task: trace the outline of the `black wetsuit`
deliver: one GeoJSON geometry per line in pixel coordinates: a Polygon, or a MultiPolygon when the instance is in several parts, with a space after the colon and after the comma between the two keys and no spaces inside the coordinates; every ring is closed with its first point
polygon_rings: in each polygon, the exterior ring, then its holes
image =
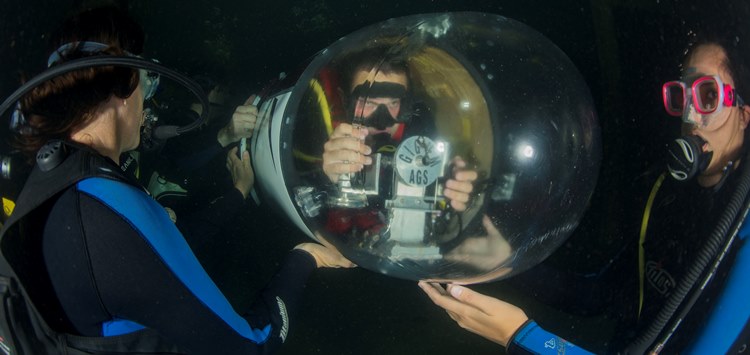
{"type": "MultiPolygon", "coordinates": [[[[643,245],[645,259],[643,267],[644,284],[643,289],[643,306],[634,328],[640,330],[654,320],[692,264],[699,258],[702,249],[716,227],[734,192],[740,172],[735,170],[719,186],[707,188],[702,187],[694,181],[680,182],[667,176],[651,208],[650,220],[643,245]]],[[[694,331],[702,327],[713,306],[713,301],[723,285],[724,277],[733,263],[731,253],[729,258],[722,263],[717,275],[708,286],[677,332],[667,344],[666,352],[682,350],[692,342],[694,331]]],[[[630,302],[632,314],[638,314],[637,308],[639,301],[636,299],[630,302]]]]}
{"type": "MultiPolygon", "coordinates": [[[[304,285],[316,262],[307,252],[294,251],[289,254],[281,269],[248,309],[235,311],[204,270],[165,211],[138,186],[120,173],[113,161],[87,152],[102,162],[115,178],[85,178],[70,186],[46,205],[49,209],[45,220],[34,214],[42,234],[41,251],[54,295],[32,295],[41,310],[56,308],[44,305],[58,302],[61,313],[53,323],[57,331],[93,337],[106,337],[135,332],[144,328],[156,331],[180,351],[199,354],[249,354],[274,352],[286,337],[289,325],[288,316],[296,313],[304,285]]],[[[36,177],[46,175],[36,170],[36,177]]],[[[33,180],[26,187],[33,188],[33,180]]]]}
{"type": "Polygon", "coordinates": [[[158,194],[154,196],[161,204],[174,210],[179,217],[201,209],[221,196],[225,196],[227,190],[235,190],[231,174],[226,167],[226,153],[238,144],[234,143],[226,147],[222,147],[216,139],[218,130],[211,127],[197,132],[191,132],[183,136],[176,137],[165,142],[158,153],[142,154],[139,160],[140,180],[143,185],[148,185],[153,173],[157,173],[162,179],[178,185],[188,193],[173,193],[158,194]]]}
{"type": "MultiPolygon", "coordinates": [[[[703,188],[694,181],[680,182],[666,175],[649,208],[649,218],[643,245],[644,250],[643,277],[643,302],[640,310],[641,296],[638,228],[624,229],[631,235],[623,252],[618,255],[601,275],[590,277],[575,275],[541,265],[531,269],[512,282],[529,289],[544,302],[552,304],[563,310],[590,315],[603,312],[617,320],[618,324],[615,338],[606,342],[610,352],[621,350],[654,320],[677,285],[695,259],[714,228],[732,195],[740,174],[736,170],[717,188],[703,188]]],[[[679,330],[667,344],[667,353],[684,349],[691,341],[692,330],[701,326],[712,307],[711,301],[720,290],[724,274],[733,263],[724,261],[718,275],[703,294],[679,330]]],[[[641,222],[649,193],[646,189],[641,200],[634,201],[632,220],[641,222]]],[[[658,173],[644,175],[652,186],[657,179],[658,173]]]]}

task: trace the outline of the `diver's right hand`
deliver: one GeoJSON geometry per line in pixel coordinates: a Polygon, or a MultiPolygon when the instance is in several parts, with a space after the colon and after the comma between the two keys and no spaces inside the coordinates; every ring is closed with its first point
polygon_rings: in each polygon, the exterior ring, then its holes
{"type": "Polygon", "coordinates": [[[357,172],[363,169],[364,165],[368,165],[372,164],[372,158],[368,156],[371,153],[372,149],[363,142],[368,133],[367,127],[356,128],[350,124],[342,123],[333,132],[324,146],[323,161],[323,171],[332,183],[336,183],[340,174],[357,172]]]}
{"type": "MultiPolygon", "coordinates": [[[[451,262],[468,264],[482,271],[490,271],[495,270],[500,272],[502,271],[497,269],[507,262],[513,255],[513,251],[512,246],[493,223],[490,217],[484,215],[482,219],[482,224],[486,231],[486,236],[479,236],[466,239],[453,249],[444,254],[444,258],[451,262]]],[[[504,267],[505,270],[510,271],[509,267],[504,267]]]]}
{"type": "Polygon", "coordinates": [[[468,207],[468,203],[473,189],[473,185],[478,177],[477,171],[467,168],[467,163],[459,156],[457,156],[452,159],[453,167],[451,177],[445,183],[444,195],[450,202],[451,207],[458,212],[464,212],[468,207]]]}
{"type": "Polygon", "coordinates": [[[325,267],[326,268],[349,268],[356,267],[356,265],[347,259],[332,246],[325,246],[315,243],[303,243],[296,246],[294,249],[298,249],[307,252],[313,256],[316,262],[316,266],[319,268],[325,267]]]}
{"type": "Polygon", "coordinates": [[[253,134],[257,120],[258,112],[257,107],[252,104],[256,97],[256,95],[251,95],[243,105],[237,106],[228,124],[219,131],[217,135],[217,140],[222,147],[225,147],[234,142],[236,142],[243,138],[250,138],[253,134]]]}

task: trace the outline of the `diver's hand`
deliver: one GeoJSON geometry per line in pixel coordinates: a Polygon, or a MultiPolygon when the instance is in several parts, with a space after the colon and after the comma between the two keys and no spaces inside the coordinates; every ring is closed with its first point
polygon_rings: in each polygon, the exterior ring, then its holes
{"type": "Polygon", "coordinates": [[[256,95],[252,95],[243,105],[238,106],[235,110],[229,123],[218,132],[217,139],[223,148],[234,142],[238,141],[242,138],[248,138],[252,136],[256,124],[258,112],[257,107],[253,106],[252,103],[255,99],[256,95]]]}
{"type": "MultiPolygon", "coordinates": [[[[487,234],[483,236],[467,238],[459,245],[445,254],[445,259],[450,261],[469,264],[481,270],[487,271],[496,269],[508,260],[512,254],[512,248],[508,242],[494,225],[488,216],[484,214],[482,222],[487,234]]],[[[502,272],[501,269],[496,271],[502,272]]]]}
{"type": "Polygon", "coordinates": [[[331,182],[337,183],[340,174],[355,172],[362,170],[364,166],[372,164],[372,158],[368,156],[371,152],[371,148],[364,143],[364,139],[368,133],[367,127],[356,128],[349,124],[341,123],[334,131],[324,146],[323,161],[323,170],[331,182]]]}
{"type": "Polygon", "coordinates": [[[445,186],[444,194],[450,201],[451,206],[457,211],[461,212],[466,210],[470,195],[473,190],[473,182],[477,179],[478,175],[476,171],[466,169],[466,163],[460,156],[456,156],[453,160],[453,167],[452,178],[447,180],[445,186]]]}
{"type": "Polygon", "coordinates": [[[476,292],[462,286],[454,285],[448,285],[446,291],[438,284],[421,281],[417,283],[436,305],[446,310],[450,316],[460,327],[506,347],[512,335],[529,319],[523,310],[511,304],[476,292]]]}
{"type": "Polygon", "coordinates": [[[299,249],[309,253],[313,256],[316,262],[316,266],[319,268],[351,268],[357,266],[347,259],[332,246],[325,246],[315,243],[303,243],[296,246],[294,249],[299,249]]]}
{"type": "Polygon", "coordinates": [[[227,155],[226,167],[230,171],[234,185],[242,194],[245,199],[248,195],[254,184],[254,172],[251,167],[250,156],[248,151],[243,152],[243,156],[241,160],[237,155],[238,147],[233,147],[227,155]]]}

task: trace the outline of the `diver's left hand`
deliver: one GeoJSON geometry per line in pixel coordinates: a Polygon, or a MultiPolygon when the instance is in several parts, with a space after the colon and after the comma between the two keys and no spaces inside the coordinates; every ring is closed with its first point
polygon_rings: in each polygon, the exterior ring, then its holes
{"type": "Polygon", "coordinates": [[[241,192],[244,198],[248,198],[247,197],[254,184],[254,172],[251,167],[250,156],[248,151],[243,152],[243,156],[241,160],[237,155],[238,147],[234,147],[228,152],[227,157],[226,168],[230,171],[235,188],[241,192]]]}
{"type": "Polygon", "coordinates": [[[252,103],[255,99],[257,95],[251,95],[243,105],[238,106],[235,110],[229,123],[218,132],[217,139],[223,148],[234,142],[236,142],[243,138],[248,138],[252,136],[256,124],[258,112],[257,107],[252,105],[252,103]]]}
{"type": "Polygon", "coordinates": [[[470,195],[473,190],[473,182],[478,178],[478,173],[473,170],[466,169],[466,163],[460,156],[456,156],[453,160],[453,167],[452,178],[447,180],[445,186],[444,194],[450,201],[451,207],[458,212],[462,212],[466,210],[470,195]]]}
{"type": "Polygon", "coordinates": [[[451,284],[447,286],[447,290],[438,284],[421,281],[417,283],[436,305],[446,310],[450,317],[461,327],[469,331],[501,345],[506,346],[515,332],[527,321],[528,317],[522,309],[504,301],[481,294],[465,287],[451,284]]]}

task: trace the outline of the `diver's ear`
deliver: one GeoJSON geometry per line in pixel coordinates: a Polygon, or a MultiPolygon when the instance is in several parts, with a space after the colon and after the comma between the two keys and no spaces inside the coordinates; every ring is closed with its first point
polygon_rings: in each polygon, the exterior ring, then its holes
{"type": "Polygon", "coordinates": [[[747,128],[748,124],[749,121],[750,123],[750,105],[744,105],[740,107],[740,126],[743,130],[747,128]]]}

